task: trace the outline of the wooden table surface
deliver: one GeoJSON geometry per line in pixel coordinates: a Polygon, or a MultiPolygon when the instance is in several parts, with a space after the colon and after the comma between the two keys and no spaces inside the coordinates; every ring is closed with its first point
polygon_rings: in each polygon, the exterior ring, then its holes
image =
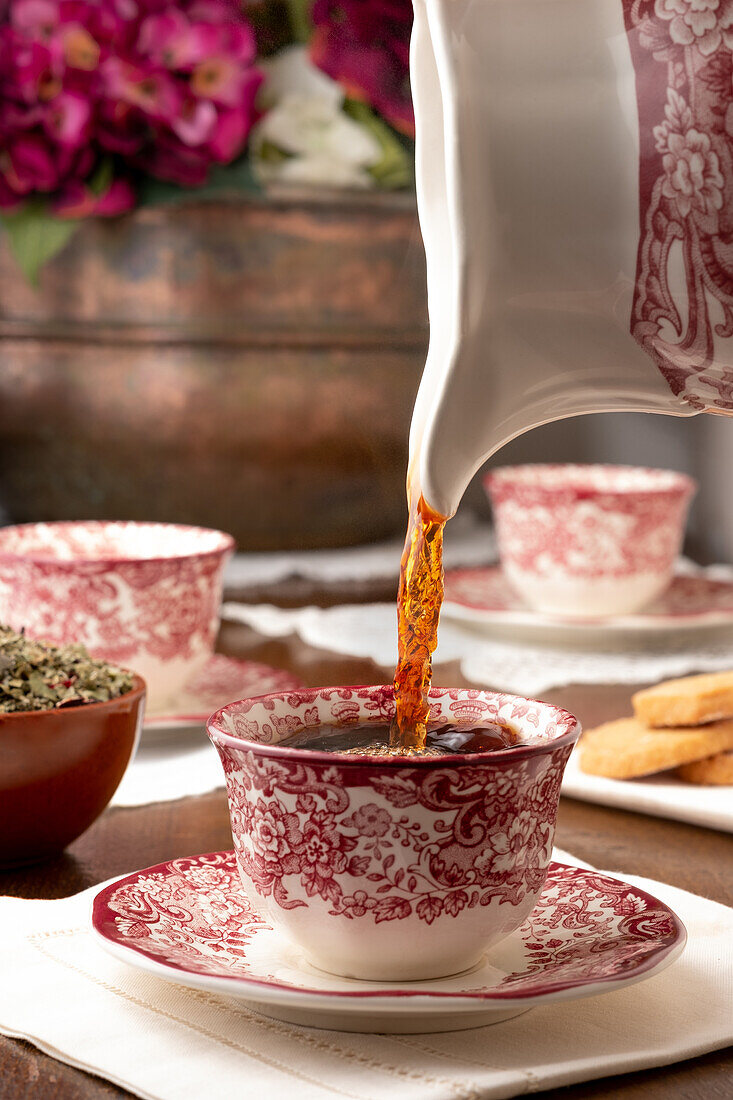
{"type": "MultiPolygon", "coordinates": [[[[56,898],[70,895],[111,877],[172,858],[231,847],[225,794],[222,790],[205,796],[139,808],[107,810],[93,827],[53,862],[0,874],[0,893],[29,898],[56,898]]],[[[563,798],[560,805],[555,843],[599,868],[654,878],[733,906],[733,841],[730,835],[563,798]]],[[[570,1100],[594,1097],[622,1097],[629,1100],[729,1100],[733,1095],[733,1060],[723,1051],[669,1066],[551,1091],[570,1100]]],[[[97,1100],[130,1096],[125,1090],[62,1064],[34,1049],[30,1044],[0,1037],[0,1100],[97,1100]]],[[[244,627],[225,626],[218,647],[224,652],[263,661],[295,671],[308,686],[382,682],[384,676],[371,662],[347,659],[310,648],[296,639],[266,640],[244,627]]],[[[546,694],[546,698],[576,713],[586,727],[628,712],[630,687],[604,686],[572,686],[546,694]]],[[[435,669],[436,684],[465,685],[456,665],[442,665],[435,669]]]]}

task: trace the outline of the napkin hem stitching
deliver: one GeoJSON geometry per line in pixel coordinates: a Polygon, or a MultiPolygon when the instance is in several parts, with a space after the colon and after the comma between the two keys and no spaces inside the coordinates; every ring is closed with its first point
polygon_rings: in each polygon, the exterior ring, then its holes
{"type": "MultiPolygon", "coordinates": [[[[281,1072],[294,1076],[352,1100],[362,1100],[357,1094],[345,1091],[276,1062],[231,1040],[226,1039],[207,1029],[157,1007],[91,974],[73,963],[54,955],[42,945],[41,941],[88,934],[84,926],[31,933],[25,938],[33,947],[51,961],[75,972],[84,978],[125,1000],[200,1033],[206,1037],[271,1066],[281,1072]]],[[[399,1078],[421,1082],[433,1086],[447,1086],[456,1100],[480,1100],[481,1095],[470,1082],[452,1080],[376,1061],[368,1056],[349,1051],[324,1038],[293,1032],[297,1027],[260,1014],[252,1009],[245,1009],[257,1025],[265,1030],[287,1035],[301,1044],[317,1049],[329,1051],[346,1062],[355,1062],[399,1078]]],[[[185,989],[193,998],[215,1008],[223,1008],[223,999],[196,989],[185,989]]]]}
{"type": "MultiPolygon", "coordinates": [[[[455,1058],[455,1053],[442,1051],[426,1043],[402,1036],[392,1036],[390,1038],[409,1048],[422,1053],[427,1053],[444,1059],[455,1058]]],[[[545,1087],[533,1071],[523,1067],[512,1067],[512,1071],[521,1073],[524,1077],[525,1093],[538,1091],[545,1087]]],[[[483,1060],[458,1056],[464,1064],[477,1066],[500,1074],[508,1072],[506,1068],[483,1060]]],[[[499,1026],[500,1022],[491,1026],[499,1026]]]]}
{"type": "MultiPolygon", "coordinates": [[[[55,955],[43,945],[41,941],[87,934],[83,926],[28,934],[26,939],[38,952],[44,955],[52,962],[76,973],[94,984],[140,1008],[144,1009],[200,1034],[206,1038],[268,1065],[284,1074],[289,1075],[353,1100],[361,1100],[356,1094],[342,1090],[267,1057],[237,1042],[218,1035],[206,1027],[189,1021],[123,990],[70,962],[55,955]]],[[[212,1000],[210,1004],[221,1008],[221,1001],[212,1000]]]]}

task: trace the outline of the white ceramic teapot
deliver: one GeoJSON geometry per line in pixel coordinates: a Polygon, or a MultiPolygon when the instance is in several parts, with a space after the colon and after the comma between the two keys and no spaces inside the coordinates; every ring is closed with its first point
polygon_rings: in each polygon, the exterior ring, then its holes
{"type": "Polygon", "coordinates": [[[492,0],[416,0],[410,72],[416,113],[418,204],[428,264],[430,345],[411,430],[411,473],[429,505],[439,514],[452,516],[472,475],[501,445],[533,426],[582,413],[623,410],[689,415],[702,411],[733,413],[733,2],[726,0],[492,0]]]}

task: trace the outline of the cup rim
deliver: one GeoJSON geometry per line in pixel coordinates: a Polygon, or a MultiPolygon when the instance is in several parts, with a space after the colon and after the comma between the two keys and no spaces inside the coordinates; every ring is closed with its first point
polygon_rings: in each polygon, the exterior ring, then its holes
{"type": "Polygon", "coordinates": [[[72,706],[56,708],[38,709],[27,711],[0,713],[0,726],[9,722],[18,723],[24,720],[38,720],[39,716],[52,715],[67,717],[71,719],[82,709],[84,713],[93,712],[125,702],[135,702],[142,698],[147,692],[147,683],[138,673],[133,673],[133,683],[130,690],[107,700],[80,704],[72,706]]]}
{"type": "Polygon", "coordinates": [[[558,726],[565,727],[559,735],[546,741],[472,753],[449,753],[438,756],[424,757],[379,756],[373,755],[350,756],[337,752],[330,752],[252,741],[222,729],[216,722],[223,722],[225,714],[244,703],[265,705],[297,696],[305,703],[316,700],[321,694],[336,694],[343,691],[360,692],[394,692],[392,685],[340,685],[334,686],[275,692],[231,702],[220,708],[209,717],[206,726],[208,736],[214,744],[220,743],[232,748],[246,748],[259,755],[292,762],[328,764],[340,767],[375,768],[440,768],[522,760],[561,747],[574,744],[583,730],[578,718],[565,709],[544,701],[486,689],[431,687],[429,697],[441,698],[449,691],[475,692],[480,697],[500,698],[504,702],[530,703],[548,708],[555,713],[558,726]]]}
{"type": "Polygon", "coordinates": [[[131,563],[163,563],[220,556],[233,551],[236,545],[233,536],[217,529],[187,524],[168,523],[153,521],[119,520],[60,520],[56,521],[40,521],[8,526],[0,529],[0,563],[26,562],[41,565],[50,565],[63,569],[73,569],[80,566],[97,565],[115,565],[131,563]],[[217,545],[207,549],[183,551],[166,555],[133,555],[115,554],[110,550],[103,553],[85,555],[79,554],[69,558],[60,558],[46,551],[14,551],[4,549],[2,544],[6,534],[33,530],[39,528],[73,528],[81,530],[132,528],[147,528],[164,529],[182,534],[203,533],[217,536],[217,545]]]}
{"type": "Polygon", "coordinates": [[[682,472],[668,468],[606,463],[526,463],[496,467],[482,478],[485,490],[490,494],[495,490],[510,491],[524,489],[535,494],[548,496],[557,494],[572,495],[579,499],[600,496],[626,498],[677,496],[681,494],[692,496],[697,490],[697,483],[694,478],[682,472]],[[641,484],[622,484],[619,479],[623,475],[639,479],[641,484]],[[608,484],[602,484],[595,481],[599,476],[608,478],[608,484]]]}

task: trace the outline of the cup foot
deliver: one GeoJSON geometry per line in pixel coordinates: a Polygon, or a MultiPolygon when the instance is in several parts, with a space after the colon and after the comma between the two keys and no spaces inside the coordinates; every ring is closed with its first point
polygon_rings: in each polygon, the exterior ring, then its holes
{"type": "Polygon", "coordinates": [[[247,1007],[258,1014],[292,1024],[314,1028],[346,1032],[392,1034],[425,1034],[464,1030],[482,1027],[508,1020],[529,1011],[526,1007],[513,1006],[488,1012],[484,1009],[475,1012],[461,1013],[449,1012],[426,1015],[414,1015],[403,1005],[393,1013],[382,1010],[357,1013],[319,1010],[315,1013],[312,1007],[298,1008],[271,1005],[247,1000],[247,1007]]]}
{"type": "Polygon", "coordinates": [[[372,982],[382,987],[385,983],[402,983],[407,982],[417,985],[421,982],[432,982],[439,979],[463,977],[485,966],[486,957],[485,952],[466,966],[451,966],[427,973],[422,972],[416,977],[414,970],[409,971],[399,970],[395,967],[384,972],[371,970],[364,973],[349,972],[350,968],[346,966],[341,969],[330,969],[319,964],[304,952],[303,961],[315,972],[331,977],[362,982],[372,982]]]}
{"type": "Polygon", "coordinates": [[[562,617],[567,619],[610,618],[637,613],[654,601],[670,584],[671,572],[661,574],[652,572],[619,576],[577,577],[558,575],[551,577],[542,576],[504,564],[504,572],[510,584],[527,606],[538,613],[562,617]]]}

